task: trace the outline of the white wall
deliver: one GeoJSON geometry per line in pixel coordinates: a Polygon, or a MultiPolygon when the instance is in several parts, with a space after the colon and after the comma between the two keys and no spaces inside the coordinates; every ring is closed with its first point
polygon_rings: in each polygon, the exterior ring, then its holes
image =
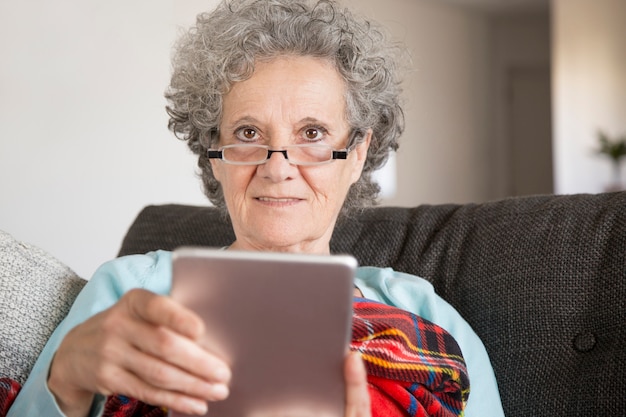
{"type": "Polygon", "coordinates": [[[0,227],[19,239],[42,247],[72,267],[82,276],[89,277],[97,265],[115,256],[125,231],[136,214],[145,204],[172,202],[203,204],[205,200],[195,176],[195,160],[185,146],[168,133],[163,94],[168,81],[170,49],[179,25],[188,25],[207,1],[186,1],[187,11],[177,0],[105,1],[60,0],[55,2],[33,1],[5,1],[0,3],[0,200],[0,227]]]}
{"type": "MultiPolygon", "coordinates": [[[[162,94],[168,82],[170,48],[179,26],[191,24],[196,13],[211,7],[216,1],[182,0],[112,0],[105,2],[79,0],[31,1],[0,1],[0,228],[27,242],[44,248],[87,278],[98,265],[116,255],[123,235],[139,209],[148,204],[169,203],[206,204],[195,174],[195,158],[169,133],[162,94]]],[[[426,203],[479,201],[491,197],[488,178],[493,174],[488,163],[487,88],[487,22],[485,16],[432,0],[352,0],[354,4],[391,26],[394,33],[405,40],[412,49],[415,70],[407,81],[407,128],[398,159],[398,187],[396,196],[384,203],[403,205],[426,203]]]]}
{"type": "MultiPolygon", "coordinates": [[[[626,135],[626,25],[626,3],[622,0],[553,0],[553,98],[554,126],[555,185],[556,193],[601,192],[612,181],[611,166],[608,159],[595,154],[597,147],[596,130],[603,129],[610,135],[626,135]]],[[[626,175],[621,181],[626,184],[626,175]]]]}

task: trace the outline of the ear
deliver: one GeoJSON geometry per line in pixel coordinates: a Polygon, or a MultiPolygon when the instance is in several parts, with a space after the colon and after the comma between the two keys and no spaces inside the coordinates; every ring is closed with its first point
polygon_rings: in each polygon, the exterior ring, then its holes
{"type": "Polygon", "coordinates": [[[352,153],[356,156],[353,162],[353,170],[351,180],[353,181],[350,183],[355,183],[360,177],[365,163],[367,158],[367,155],[373,133],[371,129],[368,129],[365,134],[364,140],[356,146],[352,153]]]}

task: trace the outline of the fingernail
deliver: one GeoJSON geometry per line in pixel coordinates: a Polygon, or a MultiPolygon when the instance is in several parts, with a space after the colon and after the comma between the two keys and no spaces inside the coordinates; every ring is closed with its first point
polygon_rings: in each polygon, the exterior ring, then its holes
{"type": "Polygon", "coordinates": [[[193,414],[198,415],[206,415],[208,411],[208,403],[207,403],[203,401],[189,401],[189,403],[188,404],[193,414]]]}
{"type": "Polygon", "coordinates": [[[222,400],[228,397],[229,394],[229,390],[227,386],[223,384],[214,384],[211,389],[212,393],[216,400],[222,400]]]}

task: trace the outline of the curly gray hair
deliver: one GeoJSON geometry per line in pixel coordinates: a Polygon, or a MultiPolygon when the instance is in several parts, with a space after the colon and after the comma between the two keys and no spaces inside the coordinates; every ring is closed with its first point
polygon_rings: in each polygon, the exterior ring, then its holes
{"type": "Polygon", "coordinates": [[[165,94],[168,104],[166,108],[170,117],[168,127],[179,139],[186,140],[191,150],[199,156],[198,164],[207,197],[215,206],[225,209],[223,192],[213,173],[205,151],[211,144],[212,133],[217,130],[221,116],[223,97],[234,83],[247,79],[252,75],[256,60],[268,60],[281,55],[295,55],[319,57],[333,63],[346,85],[347,122],[356,130],[372,129],[373,135],[361,178],[350,188],[342,211],[374,204],[381,188],[372,180],[371,173],[385,164],[390,151],[398,149],[397,141],[404,128],[404,117],[400,102],[400,81],[398,74],[400,48],[388,41],[385,32],[372,22],[354,15],[333,0],[223,0],[214,11],[198,15],[196,25],[183,34],[174,51],[171,83],[165,94]]]}

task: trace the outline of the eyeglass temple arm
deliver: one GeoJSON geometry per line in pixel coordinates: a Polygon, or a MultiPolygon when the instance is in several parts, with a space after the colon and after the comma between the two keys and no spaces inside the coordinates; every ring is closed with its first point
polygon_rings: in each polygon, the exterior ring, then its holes
{"type": "Polygon", "coordinates": [[[222,159],[222,151],[220,150],[216,150],[208,149],[207,152],[207,157],[210,159],[222,159]]]}
{"type": "Polygon", "coordinates": [[[332,155],[332,159],[346,159],[349,152],[359,143],[358,139],[364,135],[364,132],[360,129],[355,129],[351,132],[348,144],[348,149],[344,150],[337,151],[333,150],[332,155]]]}

